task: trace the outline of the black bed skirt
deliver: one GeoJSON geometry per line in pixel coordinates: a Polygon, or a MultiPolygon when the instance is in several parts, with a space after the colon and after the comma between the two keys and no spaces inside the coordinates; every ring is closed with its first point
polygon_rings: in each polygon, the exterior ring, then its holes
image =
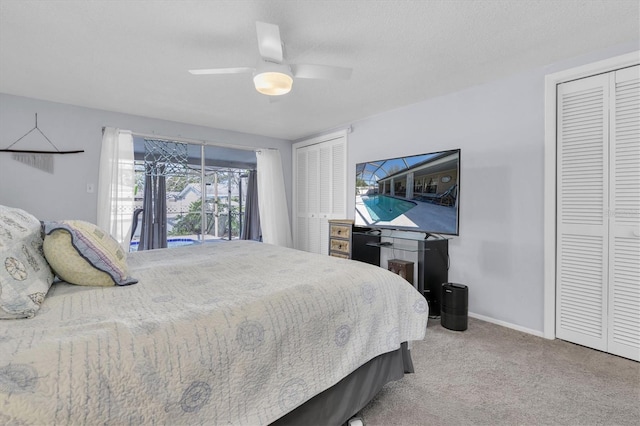
{"type": "Polygon", "coordinates": [[[315,396],[305,403],[286,415],[272,423],[272,426],[297,425],[342,425],[368,404],[386,383],[401,379],[405,373],[414,373],[413,365],[407,343],[402,343],[401,348],[395,351],[383,354],[366,363],[332,387],[315,396]]]}

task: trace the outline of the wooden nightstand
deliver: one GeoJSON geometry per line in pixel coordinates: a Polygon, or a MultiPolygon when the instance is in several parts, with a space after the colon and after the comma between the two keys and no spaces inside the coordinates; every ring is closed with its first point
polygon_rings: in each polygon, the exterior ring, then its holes
{"type": "Polygon", "coordinates": [[[352,248],[352,232],[353,220],[342,219],[340,220],[329,220],[329,255],[331,256],[349,259],[351,258],[352,248]]]}

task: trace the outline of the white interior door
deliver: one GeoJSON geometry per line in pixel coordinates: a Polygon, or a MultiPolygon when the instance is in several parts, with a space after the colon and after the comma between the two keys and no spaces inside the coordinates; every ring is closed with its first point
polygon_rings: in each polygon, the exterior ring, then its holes
{"type": "Polygon", "coordinates": [[[558,85],[557,182],[557,229],[556,334],[559,338],[640,361],[640,65],[558,85]]]}
{"type": "Polygon", "coordinates": [[[610,255],[608,307],[608,351],[612,353],[640,361],[640,65],[616,71],[612,77],[611,152],[610,160],[611,168],[611,185],[609,210],[610,255]]]}
{"type": "Polygon", "coordinates": [[[556,293],[556,337],[605,351],[607,346],[608,219],[605,214],[608,191],[609,86],[609,75],[600,75],[558,85],[557,182],[557,260],[556,293]]]}
{"type": "Polygon", "coordinates": [[[297,249],[324,254],[328,254],[329,232],[328,220],[346,218],[346,134],[320,141],[313,141],[306,145],[294,148],[296,164],[294,168],[296,175],[294,183],[296,200],[294,204],[296,209],[294,216],[296,220],[294,240],[297,249]]]}
{"type": "Polygon", "coordinates": [[[294,233],[294,248],[301,250],[308,251],[308,243],[309,239],[308,234],[309,223],[308,212],[309,214],[308,201],[307,176],[308,150],[303,149],[299,149],[295,151],[296,158],[295,178],[295,190],[294,194],[295,198],[295,211],[293,215],[295,220],[294,233]]]}
{"type": "Polygon", "coordinates": [[[295,216],[296,220],[294,242],[294,247],[301,250],[319,253],[321,241],[321,225],[319,211],[319,199],[318,195],[320,190],[319,173],[320,167],[319,162],[320,160],[318,147],[304,147],[296,150],[296,200],[295,204],[296,208],[295,216]]]}

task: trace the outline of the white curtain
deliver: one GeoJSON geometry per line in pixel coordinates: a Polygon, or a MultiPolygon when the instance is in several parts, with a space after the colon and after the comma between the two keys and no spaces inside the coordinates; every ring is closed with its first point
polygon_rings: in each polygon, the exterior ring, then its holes
{"type": "Polygon", "coordinates": [[[293,247],[285,189],[281,157],[279,150],[269,149],[257,151],[257,183],[260,223],[262,230],[263,242],[286,247],[293,247]]]}
{"type": "Polygon", "coordinates": [[[133,138],[130,131],[107,127],[103,131],[102,145],[99,169],[97,215],[97,226],[107,231],[121,244],[125,252],[129,252],[131,226],[134,207],[135,174],[134,169],[134,157],[133,138]]]}

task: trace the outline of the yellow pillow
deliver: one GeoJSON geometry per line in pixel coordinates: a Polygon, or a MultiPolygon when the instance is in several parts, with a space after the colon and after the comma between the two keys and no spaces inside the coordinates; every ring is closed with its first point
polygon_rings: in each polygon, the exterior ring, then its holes
{"type": "Polygon", "coordinates": [[[107,286],[136,284],[137,280],[129,276],[126,256],[119,243],[106,232],[91,223],[77,220],[70,220],[58,222],[43,222],[43,228],[45,235],[43,246],[45,258],[58,277],[71,284],[91,286],[107,286]]]}

